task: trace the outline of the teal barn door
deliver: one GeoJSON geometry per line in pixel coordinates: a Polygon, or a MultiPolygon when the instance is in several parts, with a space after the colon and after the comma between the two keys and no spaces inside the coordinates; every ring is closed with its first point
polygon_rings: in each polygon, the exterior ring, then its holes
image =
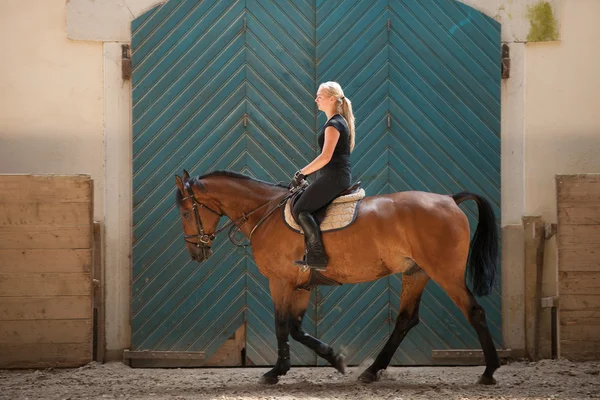
{"type": "MultiPolygon", "coordinates": [[[[216,239],[213,256],[201,265],[191,261],[185,249],[179,216],[173,202],[174,176],[185,168],[196,175],[219,169],[232,169],[268,181],[289,181],[291,174],[318,154],[315,131],[325,121],[313,105],[318,83],[334,79],[343,85],[346,96],[353,100],[357,122],[357,146],[352,156],[354,177],[361,180],[368,196],[413,189],[445,193],[467,190],[484,194],[494,205],[495,213],[500,216],[500,24],[459,2],[447,0],[426,1],[278,1],[256,0],[224,1],[171,0],[139,17],[132,23],[133,105],[133,217],[132,346],[134,350],[181,351],[204,351],[209,360],[239,329],[245,329],[244,364],[249,365],[271,365],[276,359],[273,310],[266,279],[258,272],[249,250],[236,248],[224,236],[216,239]]],[[[344,351],[353,365],[375,356],[391,332],[398,308],[401,276],[394,276],[371,283],[314,290],[304,324],[306,331],[344,351]]],[[[396,364],[430,364],[432,349],[479,348],[477,337],[455,305],[437,285],[431,281],[422,299],[421,324],[407,336],[392,362],[396,364]]],[[[486,310],[492,335],[501,348],[500,289],[480,301],[486,310]]],[[[315,365],[321,361],[303,347],[292,342],[292,362],[297,365],[315,365]]],[[[475,207],[464,207],[473,229],[478,220],[475,207]]]]}

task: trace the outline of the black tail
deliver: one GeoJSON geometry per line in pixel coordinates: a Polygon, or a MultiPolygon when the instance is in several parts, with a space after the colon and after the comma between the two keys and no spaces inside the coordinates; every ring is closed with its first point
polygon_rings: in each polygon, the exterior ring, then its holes
{"type": "Polygon", "coordinates": [[[473,293],[477,296],[485,296],[490,294],[495,284],[497,272],[498,242],[498,238],[495,215],[489,202],[484,198],[476,194],[465,192],[461,192],[452,196],[457,205],[466,200],[475,200],[478,206],[479,222],[473,237],[467,270],[467,274],[472,286],[473,293]]]}

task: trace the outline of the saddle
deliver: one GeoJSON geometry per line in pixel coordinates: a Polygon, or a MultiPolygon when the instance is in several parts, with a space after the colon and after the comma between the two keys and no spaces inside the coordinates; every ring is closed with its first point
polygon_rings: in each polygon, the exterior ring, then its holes
{"type": "MultiPolygon", "coordinates": [[[[330,202],[313,213],[313,217],[319,226],[322,232],[342,229],[352,224],[356,218],[359,201],[365,197],[365,191],[360,186],[360,181],[351,186],[330,202]]],[[[283,208],[283,218],[289,228],[301,234],[302,230],[293,216],[292,211],[294,204],[300,197],[305,189],[300,189],[288,200],[283,208]]]]}

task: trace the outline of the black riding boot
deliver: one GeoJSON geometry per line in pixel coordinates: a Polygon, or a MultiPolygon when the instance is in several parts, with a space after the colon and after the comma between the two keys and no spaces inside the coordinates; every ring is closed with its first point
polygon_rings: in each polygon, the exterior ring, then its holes
{"type": "Polygon", "coordinates": [[[328,258],[325,252],[320,230],[311,213],[304,211],[299,213],[298,218],[298,222],[304,232],[306,248],[305,260],[294,262],[299,265],[306,265],[311,268],[322,271],[325,270],[328,263],[328,258]]]}

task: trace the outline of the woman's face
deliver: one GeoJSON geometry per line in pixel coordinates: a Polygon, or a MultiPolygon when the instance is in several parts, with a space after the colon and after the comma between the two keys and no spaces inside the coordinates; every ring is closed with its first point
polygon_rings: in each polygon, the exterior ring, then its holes
{"type": "Polygon", "coordinates": [[[333,108],[333,103],[335,99],[334,96],[328,96],[322,88],[319,88],[315,100],[318,109],[325,112],[333,108]]]}

